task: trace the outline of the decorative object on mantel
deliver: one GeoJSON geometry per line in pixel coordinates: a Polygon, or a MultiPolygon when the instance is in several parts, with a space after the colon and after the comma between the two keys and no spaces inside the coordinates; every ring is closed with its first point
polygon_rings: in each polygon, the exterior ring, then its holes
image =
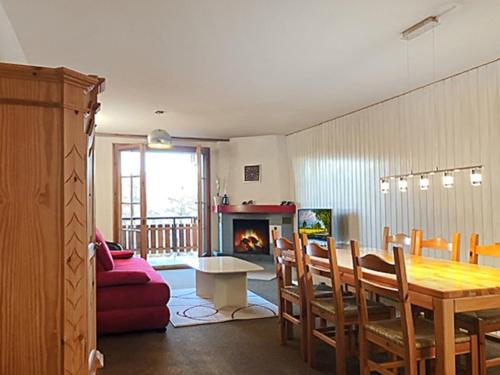
{"type": "Polygon", "coordinates": [[[225,191],[225,188],[223,180],[221,182],[221,180],[218,176],[215,181],[216,193],[213,198],[215,207],[216,206],[221,205],[223,197],[222,196],[222,192],[225,191]]]}
{"type": "Polygon", "coordinates": [[[406,192],[408,188],[408,180],[419,175],[419,186],[421,190],[426,191],[430,188],[430,181],[429,177],[436,174],[443,174],[442,181],[444,188],[452,188],[454,185],[454,172],[470,171],[470,181],[472,186],[480,186],[482,183],[482,173],[483,165],[474,165],[472,166],[468,166],[445,169],[439,169],[437,166],[434,170],[419,172],[415,172],[411,171],[410,173],[398,175],[386,176],[380,178],[380,188],[382,193],[389,193],[390,189],[390,180],[398,180],[398,185],[400,192],[406,192]]]}
{"type": "Polygon", "coordinates": [[[261,180],[261,165],[245,165],[244,168],[244,182],[260,182],[261,180]]]}
{"type": "Polygon", "coordinates": [[[279,204],[282,206],[287,205],[292,205],[296,204],[292,201],[283,201],[279,204]]]}
{"type": "Polygon", "coordinates": [[[222,198],[222,202],[221,200],[222,205],[229,205],[230,201],[229,202],[229,198],[227,194],[224,194],[222,198]]]}
{"type": "Polygon", "coordinates": [[[254,205],[255,203],[255,201],[254,200],[250,200],[248,201],[244,201],[243,200],[242,205],[254,205]]]}

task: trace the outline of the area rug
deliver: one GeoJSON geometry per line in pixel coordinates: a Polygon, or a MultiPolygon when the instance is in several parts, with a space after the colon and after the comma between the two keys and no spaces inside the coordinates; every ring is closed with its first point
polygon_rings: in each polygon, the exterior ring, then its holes
{"type": "Polygon", "coordinates": [[[194,288],[172,290],[171,298],[168,304],[171,314],[170,321],[175,328],[182,327],[206,324],[220,323],[237,320],[243,320],[267,318],[276,317],[278,310],[277,306],[248,290],[248,307],[227,307],[216,310],[211,299],[204,299],[197,296],[194,288]]]}
{"type": "Polygon", "coordinates": [[[263,271],[259,272],[248,272],[247,274],[247,278],[251,280],[266,281],[270,281],[275,279],[276,277],[276,273],[274,272],[270,272],[263,271]]]}

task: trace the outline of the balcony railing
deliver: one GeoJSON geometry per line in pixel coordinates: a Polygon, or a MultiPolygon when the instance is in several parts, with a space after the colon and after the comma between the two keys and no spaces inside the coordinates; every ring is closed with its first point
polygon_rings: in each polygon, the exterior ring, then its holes
{"type": "MultiPolygon", "coordinates": [[[[147,249],[148,255],[158,255],[174,253],[198,252],[198,221],[197,217],[189,216],[177,216],[175,217],[148,217],[146,223],[146,227],[147,249]]],[[[121,241],[124,247],[139,253],[140,251],[140,217],[133,217],[131,218],[122,218],[122,226],[121,241]]]]}

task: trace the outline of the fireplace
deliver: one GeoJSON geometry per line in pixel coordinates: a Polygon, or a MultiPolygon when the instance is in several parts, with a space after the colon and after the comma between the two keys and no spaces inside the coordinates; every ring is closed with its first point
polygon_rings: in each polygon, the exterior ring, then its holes
{"type": "Polygon", "coordinates": [[[269,225],[269,220],[255,219],[233,219],[233,249],[235,254],[259,254],[270,255],[270,250],[269,225]]]}

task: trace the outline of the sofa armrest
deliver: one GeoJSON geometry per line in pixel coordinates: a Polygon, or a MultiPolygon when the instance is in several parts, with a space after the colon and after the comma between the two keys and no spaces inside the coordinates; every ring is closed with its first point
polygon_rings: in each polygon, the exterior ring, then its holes
{"type": "Polygon", "coordinates": [[[96,275],[97,287],[105,287],[125,285],[130,285],[143,284],[147,283],[151,280],[149,276],[145,272],[141,271],[121,271],[114,270],[110,271],[97,272],[96,275]]]}
{"type": "Polygon", "coordinates": [[[134,254],[135,253],[133,251],[123,250],[120,251],[110,251],[113,259],[127,259],[131,258],[134,254]]]}

